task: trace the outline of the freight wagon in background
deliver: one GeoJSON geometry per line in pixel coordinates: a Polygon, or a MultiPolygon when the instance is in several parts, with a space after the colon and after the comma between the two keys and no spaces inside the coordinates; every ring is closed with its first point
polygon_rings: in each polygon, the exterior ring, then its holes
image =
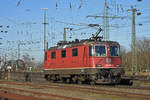
{"type": "Polygon", "coordinates": [[[44,70],[46,79],[52,81],[61,81],[70,83],[76,83],[80,84],[85,82],[88,83],[92,84],[99,83],[119,83],[121,79],[122,75],[124,75],[124,70],[121,63],[121,56],[120,47],[119,43],[112,41],[103,41],[102,42],[101,37],[99,37],[97,33],[96,35],[89,39],[83,40],[80,41],[76,39],[76,40],[72,42],[68,42],[58,43],[58,45],[54,47],[52,47],[45,51],[44,70]]]}

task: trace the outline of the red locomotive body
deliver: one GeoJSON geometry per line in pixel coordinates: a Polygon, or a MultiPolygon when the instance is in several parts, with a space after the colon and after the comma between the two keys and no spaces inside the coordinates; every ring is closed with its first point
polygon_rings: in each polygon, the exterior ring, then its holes
{"type": "Polygon", "coordinates": [[[85,40],[81,40],[83,41],[78,41],[70,43],[66,43],[58,46],[49,48],[45,53],[44,68],[46,75],[45,73],[45,78],[52,81],[79,82],[77,83],[87,82],[94,84],[92,83],[104,82],[117,83],[120,81],[121,77],[124,73],[124,71],[121,64],[121,59],[120,46],[117,42],[109,41],[105,41],[85,40]]]}

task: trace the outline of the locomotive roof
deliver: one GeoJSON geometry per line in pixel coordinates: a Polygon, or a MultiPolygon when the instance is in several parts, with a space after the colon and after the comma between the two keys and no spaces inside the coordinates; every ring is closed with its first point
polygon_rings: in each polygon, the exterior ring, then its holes
{"type": "Polygon", "coordinates": [[[97,41],[83,40],[80,41],[78,40],[75,41],[66,43],[62,43],[62,42],[57,44],[57,46],[51,47],[47,50],[52,50],[61,49],[73,47],[81,46],[89,44],[114,44],[119,45],[119,43],[115,41],[97,41]]]}

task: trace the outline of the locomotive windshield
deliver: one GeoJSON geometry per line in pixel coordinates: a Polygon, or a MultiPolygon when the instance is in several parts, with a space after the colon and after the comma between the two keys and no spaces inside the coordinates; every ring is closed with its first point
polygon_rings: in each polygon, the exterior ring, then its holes
{"type": "Polygon", "coordinates": [[[113,56],[120,56],[120,47],[115,45],[111,45],[110,48],[110,55],[113,56]]]}
{"type": "Polygon", "coordinates": [[[100,45],[102,46],[95,46],[95,56],[106,56],[106,49],[104,45],[100,45]]]}

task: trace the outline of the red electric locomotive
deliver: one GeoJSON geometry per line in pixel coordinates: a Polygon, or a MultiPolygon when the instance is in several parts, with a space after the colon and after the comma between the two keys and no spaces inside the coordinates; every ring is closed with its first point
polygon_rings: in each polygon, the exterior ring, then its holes
{"type": "Polygon", "coordinates": [[[99,83],[116,83],[120,82],[121,78],[121,77],[124,73],[123,66],[122,68],[121,61],[121,56],[120,47],[119,43],[111,41],[101,41],[101,37],[98,37],[98,34],[87,40],[82,40],[80,41],[76,39],[74,42],[64,43],[59,43],[56,47],[52,47],[45,51],[44,69],[45,73],[45,77],[47,80],[54,81],[58,81],[71,82],[78,83],[89,82],[90,84],[99,83]]]}

